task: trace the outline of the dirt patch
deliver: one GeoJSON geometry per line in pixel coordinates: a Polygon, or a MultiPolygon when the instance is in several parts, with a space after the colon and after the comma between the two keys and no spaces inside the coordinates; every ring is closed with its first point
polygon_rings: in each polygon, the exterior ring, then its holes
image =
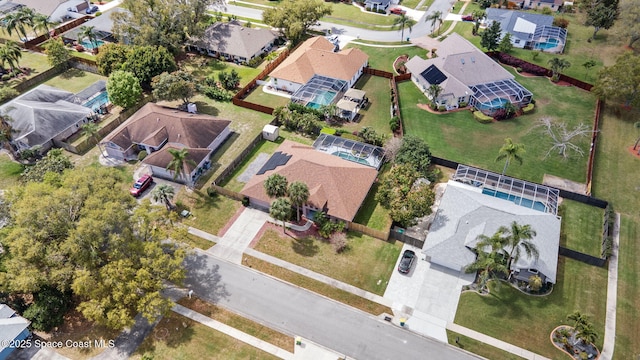
{"type": "Polygon", "coordinates": [[[634,151],[634,146],[631,146],[627,148],[627,149],[630,154],[638,159],[640,159],[639,149],[637,147],[634,151]]]}

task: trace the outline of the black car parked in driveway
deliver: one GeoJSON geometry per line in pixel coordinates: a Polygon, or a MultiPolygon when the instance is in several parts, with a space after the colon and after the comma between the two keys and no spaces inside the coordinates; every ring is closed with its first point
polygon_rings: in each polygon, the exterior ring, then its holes
{"type": "Polygon", "coordinates": [[[398,267],[398,271],[401,273],[405,274],[409,273],[413,264],[415,260],[416,256],[415,252],[411,250],[405,250],[403,254],[400,262],[398,267]]]}

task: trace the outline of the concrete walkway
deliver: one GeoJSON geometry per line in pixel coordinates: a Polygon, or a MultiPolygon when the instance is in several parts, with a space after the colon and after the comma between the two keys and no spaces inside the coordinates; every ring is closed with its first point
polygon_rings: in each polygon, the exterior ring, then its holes
{"type": "Polygon", "coordinates": [[[616,326],[617,287],[618,283],[618,264],[620,221],[620,214],[616,212],[616,219],[613,232],[613,245],[612,254],[609,258],[608,281],[607,291],[606,312],[605,328],[603,348],[599,359],[604,360],[610,360],[613,358],[615,342],[616,326]]]}
{"type": "Polygon", "coordinates": [[[250,208],[245,208],[227,231],[224,236],[217,238],[215,246],[206,251],[215,256],[240,265],[242,258],[242,254],[256,236],[269,217],[268,214],[262,211],[250,208]]]}

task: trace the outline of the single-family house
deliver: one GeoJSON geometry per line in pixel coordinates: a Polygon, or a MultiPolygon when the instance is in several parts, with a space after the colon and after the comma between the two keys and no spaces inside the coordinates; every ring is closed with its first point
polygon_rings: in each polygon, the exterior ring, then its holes
{"type": "Polygon", "coordinates": [[[32,9],[37,13],[38,13],[48,16],[51,21],[56,22],[62,22],[70,18],[79,18],[85,15],[85,11],[90,5],[90,0],[13,0],[14,3],[23,5],[32,9]]]}
{"type": "Polygon", "coordinates": [[[188,154],[184,169],[189,178],[180,180],[188,184],[193,184],[211,165],[210,158],[213,153],[224,141],[230,134],[230,121],[219,119],[209,115],[193,114],[161,106],[154,103],[148,103],[102,140],[107,156],[126,161],[138,159],[139,151],[145,151],[148,155],[141,161],[149,166],[154,176],[169,179],[174,179],[174,173],[166,168],[173,158],[168,149],[186,149],[188,154]]]}
{"type": "Polygon", "coordinates": [[[565,0],[523,0],[520,4],[523,9],[538,9],[547,8],[551,9],[555,11],[560,11],[565,3],[565,0]]]}
{"type": "Polygon", "coordinates": [[[439,107],[453,109],[470,105],[487,114],[492,114],[509,102],[518,107],[522,107],[531,102],[533,94],[516,81],[513,75],[475,46],[458,34],[452,32],[441,44],[438,50],[438,57],[426,59],[414,55],[405,65],[410,73],[413,83],[431,100],[439,107]],[[436,99],[432,99],[434,86],[440,90],[436,99]]]}
{"type": "Polygon", "coordinates": [[[271,79],[270,85],[278,90],[294,93],[310,82],[315,77],[315,83],[313,88],[301,90],[299,98],[322,106],[341,98],[345,90],[353,86],[362,74],[364,69],[368,64],[368,56],[361,50],[354,48],[347,49],[335,52],[335,45],[323,37],[314,37],[305,41],[278,66],[269,75],[271,79]]]}
{"type": "Polygon", "coordinates": [[[390,8],[388,7],[392,4],[392,0],[365,0],[364,2],[364,6],[366,10],[374,12],[379,12],[383,11],[385,12],[390,8]]]}
{"type": "MultiPolygon", "coordinates": [[[[477,169],[464,167],[468,177],[459,177],[460,167],[454,177],[457,181],[449,180],[429,230],[422,250],[428,261],[460,272],[476,260],[476,251],[484,251],[484,249],[475,249],[480,235],[492,236],[502,226],[509,227],[514,221],[520,225],[529,225],[537,233],[532,240],[539,252],[538,258],[524,254],[510,265],[511,276],[521,281],[528,282],[531,275],[539,275],[545,283],[556,283],[561,220],[557,215],[557,190],[540,185],[529,183],[477,169]]],[[[504,248],[508,253],[511,248],[504,248]]]]}
{"type": "Polygon", "coordinates": [[[304,183],[308,186],[310,195],[308,202],[303,208],[303,212],[312,218],[314,213],[318,211],[324,211],[329,217],[349,222],[353,220],[366,197],[377,176],[377,169],[356,162],[343,159],[337,156],[314,149],[314,147],[285,140],[256,174],[251,177],[240,193],[250,199],[251,205],[259,209],[268,210],[273,200],[266,193],[264,187],[264,181],[273,174],[279,174],[285,177],[289,183],[299,181],[304,183]]]}
{"type": "Polygon", "coordinates": [[[222,22],[216,22],[205,29],[203,35],[196,39],[192,39],[187,46],[187,50],[196,51],[217,58],[223,58],[228,61],[245,62],[269,52],[272,48],[278,37],[277,33],[269,29],[263,28],[249,28],[233,22],[224,23],[222,22]]]}
{"type": "MultiPolygon", "coordinates": [[[[93,32],[96,36],[96,47],[100,46],[105,42],[118,42],[113,32],[114,20],[113,22],[112,14],[116,13],[127,12],[126,8],[116,7],[106,11],[100,16],[98,16],[84,23],[82,26],[93,27],[93,32]]],[[[76,27],[62,34],[63,38],[73,41],[77,41],[86,48],[92,49],[95,45],[90,43],[88,39],[82,39],[78,37],[81,32],[80,27],[76,27]]]]}
{"type": "Polygon", "coordinates": [[[12,130],[12,137],[11,144],[18,151],[38,147],[42,152],[53,146],[55,141],[63,141],[81,129],[82,124],[92,120],[92,110],[80,104],[79,98],[75,94],[47,85],[41,85],[0,106],[0,113],[7,116],[11,119],[8,123],[12,130]]]}
{"type": "Polygon", "coordinates": [[[487,8],[485,24],[490,24],[494,21],[498,22],[501,27],[501,37],[508,33],[511,35],[511,41],[514,47],[537,50],[555,53],[562,53],[566,42],[567,30],[553,25],[554,16],[519,11],[493,8],[487,8]]]}
{"type": "Polygon", "coordinates": [[[28,326],[30,325],[30,321],[20,316],[12,309],[5,304],[0,304],[0,360],[6,360],[9,356],[17,347],[9,345],[13,344],[17,344],[26,339],[31,335],[28,326]]]}

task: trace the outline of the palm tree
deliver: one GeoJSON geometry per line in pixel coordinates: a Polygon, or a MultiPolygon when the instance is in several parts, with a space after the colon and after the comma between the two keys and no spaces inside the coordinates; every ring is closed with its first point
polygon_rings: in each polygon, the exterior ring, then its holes
{"type": "Polygon", "coordinates": [[[516,160],[519,164],[523,164],[523,159],[521,155],[525,152],[524,145],[522,144],[514,144],[511,138],[506,138],[505,142],[501,148],[500,147],[499,153],[496,159],[496,163],[498,161],[506,160],[502,173],[502,175],[505,175],[508,166],[512,160],[516,160]]]}
{"type": "Polygon", "coordinates": [[[476,10],[472,12],[472,17],[474,22],[474,26],[472,31],[473,35],[476,35],[480,26],[480,21],[486,17],[486,13],[482,10],[476,10]]]}
{"type": "Polygon", "coordinates": [[[20,46],[16,42],[12,41],[7,41],[6,43],[0,46],[0,66],[4,67],[5,63],[9,65],[12,73],[14,72],[16,67],[19,67],[19,60],[22,56],[22,52],[20,46]]]}
{"type": "Polygon", "coordinates": [[[440,32],[440,27],[443,23],[442,16],[443,15],[441,11],[436,11],[426,17],[424,21],[431,21],[432,28],[432,30],[437,22],[439,24],[439,28],[438,35],[440,32]]]}
{"type": "Polygon", "coordinates": [[[175,194],[175,190],[173,186],[166,184],[161,184],[156,186],[151,193],[152,199],[156,202],[163,202],[168,210],[172,210],[173,206],[171,202],[175,194]]]}
{"type": "Polygon", "coordinates": [[[297,220],[300,221],[300,207],[303,207],[307,202],[310,195],[308,187],[305,183],[296,181],[289,185],[288,194],[292,204],[294,206],[297,208],[297,220]]]}
{"type": "Polygon", "coordinates": [[[174,174],[172,179],[176,180],[178,176],[181,176],[187,186],[191,186],[191,181],[187,177],[187,172],[185,168],[186,164],[197,165],[194,161],[188,158],[189,154],[188,149],[182,148],[184,149],[168,149],[168,152],[172,155],[172,159],[168,164],[166,169],[172,171],[174,174]]]}
{"type": "Polygon", "coordinates": [[[325,105],[323,105],[320,109],[320,111],[324,114],[326,122],[332,119],[336,116],[336,115],[338,111],[338,108],[336,104],[332,103],[329,104],[325,105]]]}
{"type": "Polygon", "coordinates": [[[277,198],[285,196],[287,193],[288,182],[286,178],[279,174],[272,174],[265,180],[264,185],[265,191],[268,196],[277,198]]]}
{"type": "Polygon", "coordinates": [[[589,322],[588,317],[584,314],[583,314],[578,310],[574,310],[574,312],[568,315],[566,319],[573,321],[574,323],[573,327],[577,330],[581,328],[586,324],[589,322]]]}
{"type": "Polygon", "coordinates": [[[586,322],[581,327],[576,329],[577,333],[576,332],[576,337],[586,345],[594,343],[598,337],[598,335],[595,330],[593,324],[586,322]]]}
{"type": "Polygon", "coordinates": [[[15,30],[23,42],[27,41],[26,27],[32,27],[33,23],[34,13],[32,9],[27,7],[23,7],[19,10],[9,14],[4,18],[5,24],[5,29],[10,36],[14,30],[15,30]]]}
{"type": "Polygon", "coordinates": [[[269,213],[274,219],[282,221],[283,225],[283,233],[286,233],[286,227],[285,223],[289,216],[291,212],[291,203],[289,199],[285,198],[279,198],[272,202],[269,213]]]}
{"type": "Polygon", "coordinates": [[[501,228],[490,237],[482,234],[477,237],[478,242],[475,247],[477,255],[476,260],[465,268],[466,273],[470,273],[476,271],[480,271],[480,291],[482,292],[486,288],[488,280],[493,279],[497,279],[500,273],[508,276],[509,270],[505,264],[505,259],[506,255],[504,248],[507,240],[501,230],[501,228]],[[488,246],[490,251],[486,251],[488,246]]]}
{"type": "Polygon", "coordinates": [[[514,220],[509,227],[501,227],[500,230],[504,234],[507,241],[506,245],[509,249],[507,266],[510,270],[512,264],[516,263],[519,259],[521,255],[521,249],[523,249],[528,257],[533,257],[537,260],[539,257],[539,252],[536,246],[532,241],[532,240],[536,235],[535,229],[534,231],[529,224],[524,225],[520,225],[514,220]]]}
{"type": "Polygon", "coordinates": [[[79,30],[78,37],[79,41],[86,38],[92,45],[94,49],[96,46],[97,39],[96,35],[93,30],[94,30],[94,26],[81,26],[79,30]]]}
{"type": "Polygon", "coordinates": [[[401,30],[401,41],[403,41],[404,37],[404,31],[405,27],[409,29],[410,33],[412,29],[412,26],[416,24],[416,21],[409,17],[404,14],[400,14],[400,16],[395,18],[393,23],[394,27],[396,26],[400,26],[401,30]]]}
{"type": "Polygon", "coordinates": [[[571,63],[565,59],[561,59],[557,57],[554,57],[548,61],[549,66],[550,65],[552,72],[552,81],[556,82],[557,81],[558,81],[560,75],[563,70],[571,66],[571,63]]]}
{"type": "Polygon", "coordinates": [[[432,105],[432,107],[435,107],[436,101],[443,89],[442,88],[439,84],[431,84],[428,89],[427,92],[429,95],[431,99],[432,105]]]}
{"type": "Polygon", "coordinates": [[[46,34],[48,38],[49,36],[50,28],[54,23],[49,20],[51,19],[47,16],[42,14],[36,14],[33,18],[33,26],[34,30],[43,30],[44,34],[46,34]]]}
{"type": "Polygon", "coordinates": [[[82,133],[88,137],[94,140],[94,141],[98,147],[101,155],[105,155],[100,144],[98,136],[100,127],[95,123],[94,122],[90,122],[82,125],[82,133]]]}

